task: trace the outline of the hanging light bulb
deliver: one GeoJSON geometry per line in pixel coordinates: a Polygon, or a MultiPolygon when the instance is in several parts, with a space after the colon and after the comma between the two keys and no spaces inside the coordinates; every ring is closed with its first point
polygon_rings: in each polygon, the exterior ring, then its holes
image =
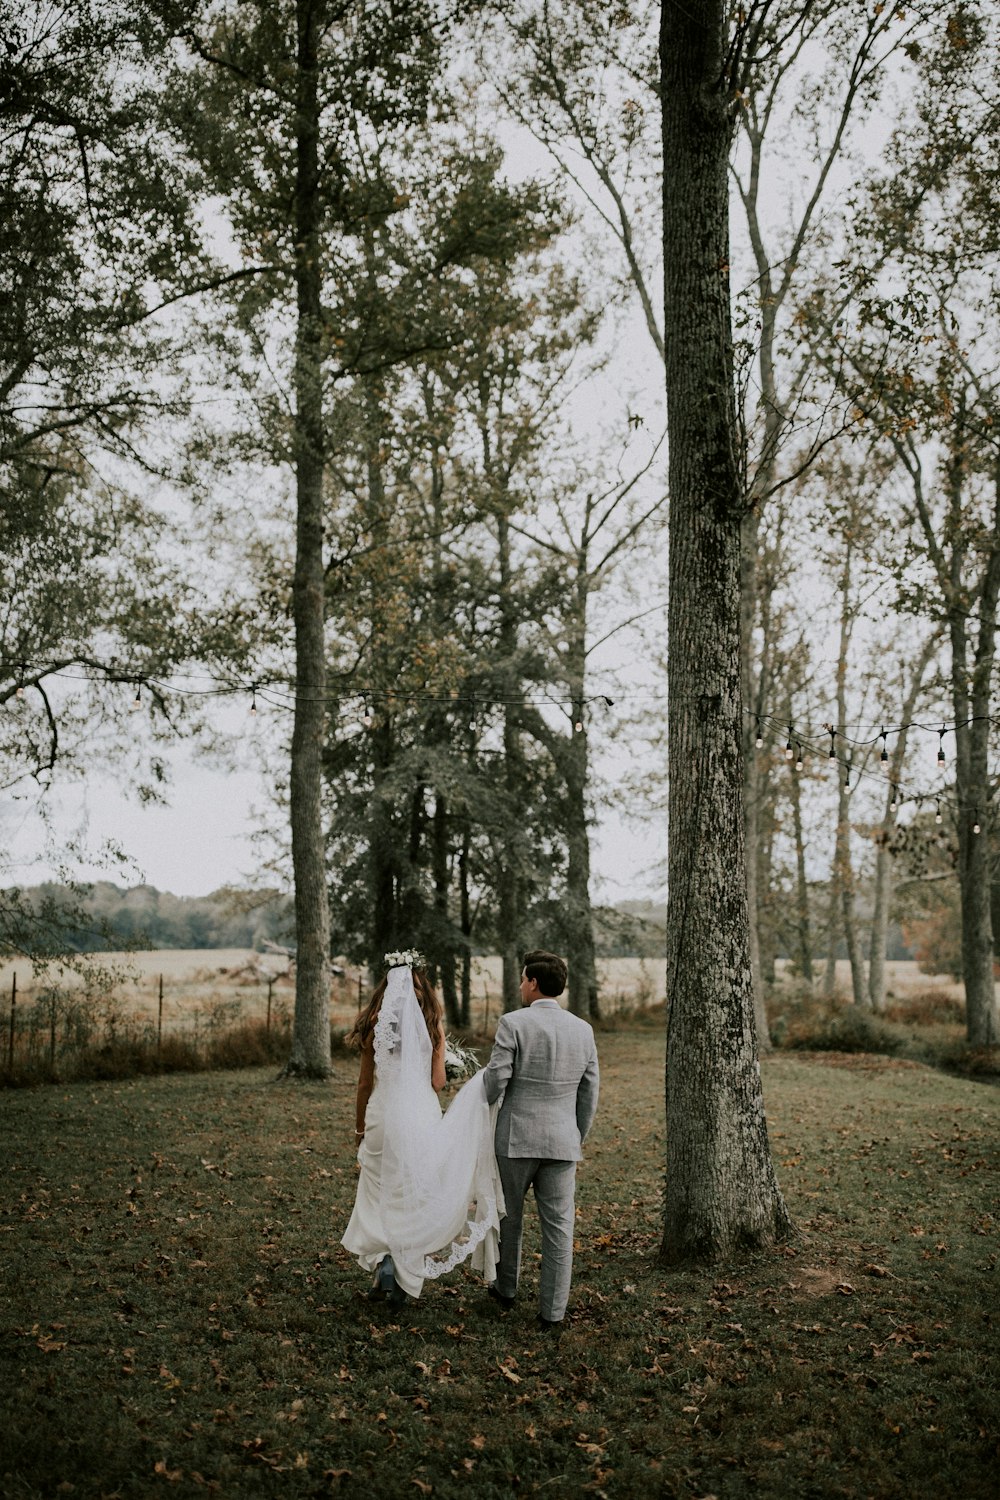
{"type": "Polygon", "coordinates": [[[834,727],[830,727],[828,731],[831,739],[828,755],[828,760],[836,760],[835,738],[837,732],[834,727]]]}
{"type": "Polygon", "coordinates": [[[361,719],[362,724],[366,729],[372,727],[373,719],[372,714],[366,697],[363,701],[361,719]]]}
{"type": "Polygon", "coordinates": [[[136,688],[135,696],[130,705],[130,712],[138,711],[141,707],[141,691],[138,685],[136,688]]]}
{"type": "Polygon", "coordinates": [[[939,825],[943,822],[940,799],[936,799],[935,823],[939,825]]]}
{"type": "Polygon", "coordinates": [[[939,745],[937,755],[937,765],[942,768],[945,764],[945,755],[943,745],[943,739],[945,731],[944,726],[939,732],[939,745]]]}
{"type": "Polygon", "coordinates": [[[972,827],[972,831],[974,835],[978,835],[981,831],[981,826],[977,812],[972,827]]]}
{"type": "Polygon", "coordinates": [[[256,717],[257,713],[257,709],[255,687],[252,690],[252,699],[249,711],[250,716],[256,717]]]}
{"type": "Polygon", "coordinates": [[[889,807],[891,813],[895,813],[898,807],[899,795],[898,789],[894,784],[891,793],[891,797],[889,807]]]}
{"type": "Polygon", "coordinates": [[[887,774],[889,769],[886,741],[886,732],[883,725],[881,732],[882,746],[880,757],[880,762],[882,770],[887,774]]]}
{"type": "Polygon", "coordinates": [[[850,779],[852,767],[852,757],[848,756],[844,764],[844,786],[847,790],[850,786],[850,779]]]}
{"type": "Polygon", "coordinates": [[[802,771],[804,767],[804,761],[802,747],[800,743],[797,743],[797,751],[795,765],[795,771],[802,771]]]}
{"type": "Polygon", "coordinates": [[[19,700],[23,700],[24,696],[24,687],[23,683],[19,683],[16,689],[15,697],[19,700]]]}
{"type": "Polygon", "coordinates": [[[787,740],[784,753],[786,761],[791,761],[793,758],[793,748],[791,735],[793,731],[793,726],[790,725],[789,730],[789,739],[787,740]]]}
{"type": "Polygon", "coordinates": [[[755,747],[759,750],[763,748],[763,739],[761,722],[759,715],[756,716],[757,729],[755,741],[755,747]]]}
{"type": "Polygon", "coordinates": [[[574,731],[577,733],[582,733],[584,728],[583,720],[579,717],[574,724],[574,731]]]}

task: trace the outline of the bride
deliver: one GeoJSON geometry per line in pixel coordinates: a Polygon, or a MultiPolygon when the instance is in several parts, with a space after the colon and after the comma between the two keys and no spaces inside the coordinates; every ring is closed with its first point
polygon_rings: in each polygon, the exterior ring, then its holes
{"type": "Polygon", "coordinates": [[[443,1115],[437,1096],[445,1082],[445,1038],[440,1001],[426,976],[420,954],[408,951],[385,955],[387,972],[348,1038],[361,1046],[356,1120],[360,1171],[355,1206],[341,1243],[375,1279],[372,1292],[398,1302],[420,1295],[424,1279],[436,1278],[469,1257],[490,1283],[495,1277],[502,1197],[493,1145],[493,1122],[480,1073],[468,1080],[443,1115]]]}

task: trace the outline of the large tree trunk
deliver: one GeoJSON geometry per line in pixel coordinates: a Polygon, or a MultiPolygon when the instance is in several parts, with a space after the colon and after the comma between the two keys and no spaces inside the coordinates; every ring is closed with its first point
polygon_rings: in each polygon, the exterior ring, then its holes
{"type": "Polygon", "coordinates": [[[373,777],[368,822],[368,880],[371,917],[371,948],[369,956],[372,975],[380,973],[384,954],[398,948],[396,924],[396,848],[397,836],[393,826],[391,804],[383,794],[384,783],[391,769],[394,752],[393,724],[387,714],[378,714],[369,732],[371,739],[373,777]]]}
{"type": "Polygon", "coordinates": [[[438,951],[442,993],[446,1018],[450,1026],[458,1026],[461,1021],[458,1000],[455,952],[449,908],[450,881],[449,860],[449,823],[446,796],[438,790],[435,797],[432,831],[432,852],[436,946],[438,951]]]}
{"type": "Polygon", "coordinates": [[[565,830],[567,841],[566,923],[568,930],[569,965],[568,996],[569,1008],[575,1014],[587,1019],[597,1018],[599,1007],[592,911],[590,896],[590,842],[586,803],[588,752],[586,724],[581,716],[582,730],[574,733],[565,748],[563,769],[566,789],[566,813],[565,830]]]}
{"type": "Polygon", "coordinates": [[[793,770],[791,774],[790,794],[793,822],[793,832],[796,860],[795,944],[797,962],[802,979],[811,986],[813,978],[811,919],[801,808],[801,789],[800,774],[793,770]]]}
{"type": "Polygon", "coordinates": [[[839,933],[840,891],[836,860],[835,855],[829,886],[826,931],[826,943],[827,947],[822,985],[822,994],[825,1000],[832,1000],[836,993],[836,967],[839,933]]]}
{"type": "MultiPolygon", "coordinates": [[[[979,632],[970,671],[967,617],[956,609],[951,612],[952,690],[956,729],[956,780],[963,979],[966,997],[967,1039],[972,1047],[1000,1045],[1000,1022],[993,971],[994,941],[991,906],[992,874],[990,808],[991,788],[988,761],[990,718],[990,691],[995,660],[996,615],[1000,582],[1000,467],[995,476],[995,500],[993,534],[979,595],[979,632]]],[[[960,490],[965,472],[960,426],[952,465],[953,507],[961,515],[960,490]]],[[[956,585],[961,572],[957,557],[953,563],[956,585]]]]}
{"type": "MultiPolygon", "coordinates": [[[[758,751],[756,747],[757,721],[748,713],[744,713],[742,744],[744,776],[743,792],[745,861],[749,920],[749,950],[759,1053],[771,1052],[772,1048],[764,997],[764,986],[759,935],[759,823],[760,781],[758,751]]],[[[743,705],[748,708],[753,701],[753,630],[757,599],[758,516],[751,507],[744,515],[741,534],[740,624],[741,697],[743,705]]]]}
{"type": "Polygon", "coordinates": [[[462,823],[462,841],[459,856],[459,920],[462,937],[461,998],[460,1022],[463,1028],[471,1027],[471,1001],[472,961],[471,938],[472,924],[469,879],[469,865],[471,838],[470,820],[465,816],[462,823]]]}
{"type": "Polygon", "coordinates": [[[736,452],[729,293],[728,178],[731,103],[726,78],[726,4],[718,0],[694,8],[678,0],[662,0],[660,48],[664,154],[663,178],[666,360],[670,486],[668,656],[669,818],[667,1122],[666,1205],[662,1255],[665,1259],[710,1258],[771,1243],[791,1226],[774,1174],[767,1137],[754,1019],[744,847],[742,725],[740,690],[740,536],[743,499],[736,452]]]}
{"type": "Polygon", "coordinates": [[[567,842],[567,874],[566,905],[569,956],[568,1003],[572,1012],[588,1020],[600,1016],[590,884],[590,831],[587,804],[589,760],[588,725],[584,707],[589,580],[587,542],[583,541],[576,559],[575,609],[566,661],[569,679],[577,698],[573,707],[574,718],[569,738],[562,741],[555,759],[565,787],[565,831],[567,842]]]}
{"type": "Polygon", "coordinates": [[[869,959],[868,990],[871,1007],[876,1013],[883,1013],[886,1002],[886,950],[892,891],[892,865],[891,840],[896,818],[891,804],[904,767],[907,738],[907,728],[913,716],[927,670],[936,648],[937,638],[936,633],[925,644],[904,699],[901,716],[902,728],[893,747],[888,765],[889,786],[886,793],[886,803],[877,843],[874,897],[869,959]]]}
{"type": "Polygon", "coordinates": [[[296,550],[293,591],[293,610],[296,650],[296,697],[291,751],[290,808],[296,927],[296,989],[291,1054],[285,1071],[292,1076],[327,1077],[331,1071],[329,1008],[329,910],[326,886],[324,824],[322,806],[322,761],[326,719],[324,530],[323,497],[324,454],[321,277],[319,252],[320,192],[318,163],[319,121],[316,7],[307,0],[297,0],[297,84],[295,189],[297,324],[294,379],[295,390],[296,550]]]}
{"type": "MultiPolygon", "coordinates": [[[[834,867],[841,900],[843,927],[850,965],[854,1003],[861,1008],[870,1008],[870,1000],[866,984],[863,955],[855,917],[855,890],[850,841],[851,826],[850,811],[849,767],[845,767],[838,781],[838,815],[835,842],[834,867]]],[[[841,605],[840,637],[836,674],[836,693],[838,729],[843,729],[846,719],[846,692],[847,662],[853,628],[851,589],[853,545],[848,537],[840,583],[841,605]]]]}
{"type": "Polygon", "coordinates": [[[504,709],[503,739],[504,757],[504,784],[507,812],[501,838],[501,866],[498,877],[498,912],[499,942],[502,965],[502,1004],[505,1012],[520,1008],[521,947],[519,930],[521,914],[520,841],[524,832],[514,815],[523,783],[520,709],[514,698],[520,684],[515,668],[518,639],[518,626],[513,597],[513,574],[511,565],[509,527],[506,516],[498,516],[498,542],[501,610],[500,631],[501,657],[509,686],[508,701],[504,709]]]}

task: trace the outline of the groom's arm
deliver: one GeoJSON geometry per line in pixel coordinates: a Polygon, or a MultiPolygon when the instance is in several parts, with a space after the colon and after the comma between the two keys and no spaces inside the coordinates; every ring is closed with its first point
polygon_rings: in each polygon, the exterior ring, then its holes
{"type": "Polygon", "coordinates": [[[484,1071],[484,1084],[487,1102],[492,1105],[496,1100],[501,1099],[512,1076],[516,1044],[513,1030],[506,1015],[500,1018],[490,1059],[484,1071]]]}
{"type": "Polygon", "coordinates": [[[599,1067],[595,1045],[578,1086],[576,1105],[576,1117],[582,1143],[585,1138],[593,1122],[597,1108],[599,1092],[599,1067]]]}

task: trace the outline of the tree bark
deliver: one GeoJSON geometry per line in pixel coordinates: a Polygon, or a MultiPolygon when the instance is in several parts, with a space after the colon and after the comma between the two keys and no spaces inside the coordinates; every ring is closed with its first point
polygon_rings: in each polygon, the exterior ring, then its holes
{"type": "MultiPolygon", "coordinates": [[[[749,948],[758,1048],[761,1054],[770,1052],[772,1047],[764,997],[764,985],[759,934],[759,827],[760,781],[758,753],[756,748],[757,722],[748,712],[743,715],[743,737],[742,741],[744,776],[743,792],[745,859],[749,921],[749,948]]],[[[741,535],[740,624],[741,699],[746,708],[753,702],[753,629],[757,604],[758,517],[752,506],[743,518],[741,535]]]]}
{"type": "MultiPolygon", "coordinates": [[[[979,590],[978,637],[970,664],[967,616],[958,609],[962,562],[957,541],[953,549],[953,585],[949,596],[954,603],[949,613],[953,707],[956,723],[956,781],[963,980],[965,987],[967,1039],[971,1047],[1000,1045],[1000,1021],[993,970],[994,944],[991,905],[992,874],[989,764],[990,694],[996,651],[996,617],[1000,579],[1000,463],[994,473],[995,497],[991,543],[979,590]]],[[[956,537],[961,535],[961,494],[965,465],[960,407],[955,448],[951,463],[952,515],[956,537]]]]}
{"type": "MultiPolygon", "coordinates": [[[[835,841],[834,866],[841,902],[843,927],[850,966],[854,1004],[863,1009],[871,1008],[866,982],[863,956],[855,918],[855,891],[850,842],[850,790],[848,785],[850,768],[846,766],[838,777],[838,814],[835,841]]],[[[846,720],[846,695],[847,661],[853,628],[850,597],[851,589],[853,550],[852,542],[848,539],[845,544],[844,563],[840,581],[841,609],[840,635],[836,673],[837,730],[842,730],[846,720]]]]}
{"type": "Polygon", "coordinates": [[[520,852],[518,844],[522,831],[514,815],[523,781],[520,710],[514,698],[520,684],[514,669],[518,640],[518,624],[514,606],[509,526],[506,517],[502,513],[498,518],[498,542],[501,604],[500,639],[501,658],[510,689],[504,710],[503,735],[506,814],[501,840],[501,867],[498,879],[498,910],[499,942],[502,964],[502,1003],[505,1013],[521,1006],[520,985],[521,966],[519,928],[521,911],[520,852]]]}
{"type": "Polygon", "coordinates": [[[471,998],[472,964],[471,936],[472,926],[469,880],[469,865],[471,838],[470,821],[467,816],[462,819],[462,840],[459,856],[459,908],[460,930],[462,935],[461,1000],[460,1023],[467,1030],[471,1025],[471,998]]]}
{"type": "Polygon", "coordinates": [[[799,969],[803,979],[811,986],[813,975],[811,922],[808,883],[806,869],[806,855],[801,812],[801,791],[800,774],[793,769],[791,773],[790,795],[793,823],[793,832],[796,860],[796,889],[795,912],[796,952],[799,969]]]}
{"type": "Polygon", "coordinates": [[[678,0],[662,0],[660,48],[664,162],[665,351],[669,445],[669,528],[668,693],[669,759],[667,1138],[666,1207],[661,1255],[666,1261],[714,1257],[771,1243],[792,1227],[773,1170],[767,1137],[754,1019],[744,842],[740,635],[740,539],[743,499],[736,440],[729,299],[728,164],[730,137],[726,4],[716,0],[695,9],[678,0]]]}
{"type": "Polygon", "coordinates": [[[579,710],[584,728],[574,734],[565,746],[563,755],[566,792],[567,881],[566,890],[566,922],[569,932],[569,961],[568,1002],[571,1012],[586,1019],[596,1018],[599,1014],[599,1005],[592,910],[590,898],[590,842],[586,803],[588,764],[587,731],[581,703],[579,710]]]}
{"type": "Polygon", "coordinates": [[[297,73],[295,215],[297,313],[294,378],[295,398],[296,551],[293,590],[293,612],[296,654],[296,697],[291,751],[290,812],[296,924],[296,990],[291,1049],[286,1074],[307,1077],[327,1077],[331,1072],[329,1009],[329,910],[326,885],[324,823],[322,805],[322,762],[326,718],[324,528],[323,500],[324,452],[321,277],[319,239],[320,222],[318,60],[317,8],[307,0],[297,0],[297,73]]]}
{"type": "Polygon", "coordinates": [[[446,1018],[450,1026],[458,1026],[461,1022],[458,1000],[455,955],[449,907],[450,880],[449,863],[449,821],[446,796],[438,790],[435,797],[432,828],[433,850],[432,858],[433,868],[435,922],[443,1004],[446,1018]]]}
{"type": "Polygon", "coordinates": [[[903,772],[907,741],[907,726],[912,719],[928,667],[935,651],[938,637],[936,633],[925,644],[904,697],[901,719],[903,727],[893,747],[888,765],[889,785],[886,792],[886,804],[877,844],[873,911],[869,957],[868,990],[871,1008],[877,1013],[884,1012],[886,1005],[886,948],[892,892],[892,865],[891,838],[896,819],[892,807],[893,796],[903,772]]]}

